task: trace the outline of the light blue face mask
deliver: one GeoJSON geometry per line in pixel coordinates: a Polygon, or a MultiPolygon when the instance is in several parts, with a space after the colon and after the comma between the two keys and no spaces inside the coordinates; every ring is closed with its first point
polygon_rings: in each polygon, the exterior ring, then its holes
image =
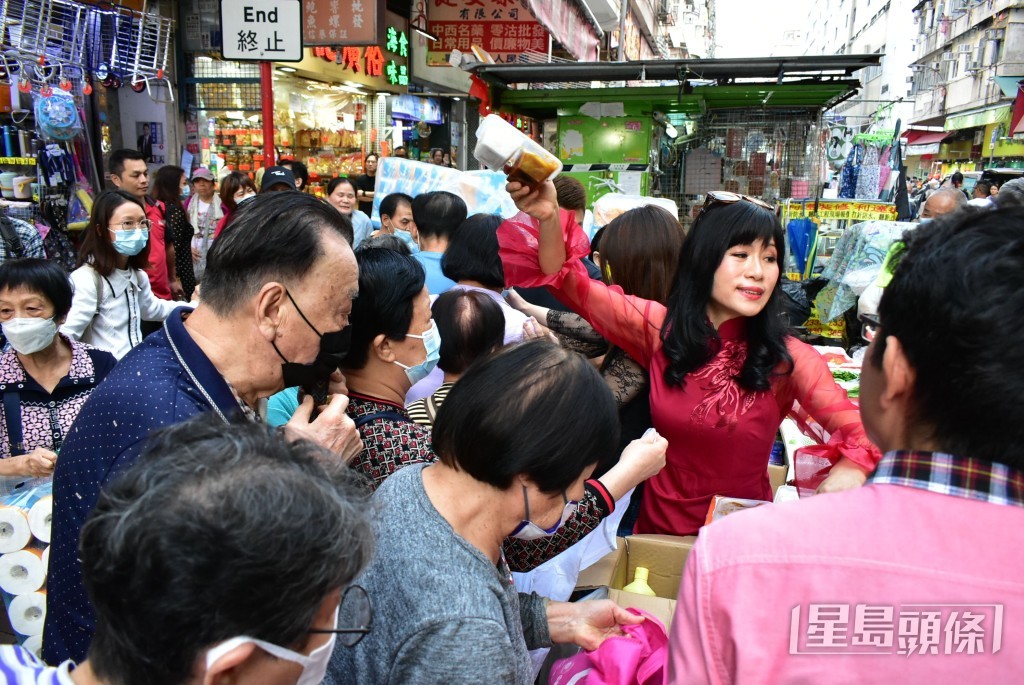
{"type": "Polygon", "coordinates": [[[421,250],[418,244],[412,237],[411,232],[395,228],[393,234],[407,244],[413,254],[417,253],[421,250]]]}
{"type": "Polygon", "coordinates": [[[439,360],[439,354],[441,339],[435,322],[431,319],[431,327],[421,335],[409,334],[405,336],[423,340],[426,353],[426,357],[423,362],[414,366],[407,366],[396,360],[392,362],[403,368],[412,385],[414,385],[428,376],[435,368],[439,360]]]}
{"type": "Polygon", "coordinates": [[[134,256],[140,253],[148,243],[149,233],[148,229],[120,230],[114,232],[113,248],[122,255],[130,256],[134,256]]]}
{"type": "Polygon", "coordinates": [[[191,194],[191,187],[187,185],[182,188],[180,196],[182,200],[188,199],[191,194]]]}

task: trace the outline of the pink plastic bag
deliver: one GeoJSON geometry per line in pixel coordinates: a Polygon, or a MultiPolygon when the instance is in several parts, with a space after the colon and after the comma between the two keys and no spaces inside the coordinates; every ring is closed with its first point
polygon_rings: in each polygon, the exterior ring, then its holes
{"type": "Polygon", "coordinates": [[[644,616],[646,620],[640,624],[623,627],[628,636],[609,638],[594,652],[582,652],[573,657],[556,662],[551,669],[548,685],[663,685],[666,681],[668,638],[666,629],[658,619],[646,612],[635,608],[628,608],[631,613],[644,616]]]}

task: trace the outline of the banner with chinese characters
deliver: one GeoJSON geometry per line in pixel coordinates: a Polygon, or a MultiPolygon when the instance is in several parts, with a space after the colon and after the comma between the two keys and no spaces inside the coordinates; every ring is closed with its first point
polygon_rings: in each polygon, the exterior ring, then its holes
{"type": "Polygon", "coordinates": [[[373,0],[304,0],[303,5],[304,22],[303,44],[307,46],[329,46],[366,45],[381,42],[383,35],[384,3],[373,0]]]}
{"type": "Polygon", "coordinates": [[[817,217],[822,220],[837,219],[842,219],[854,221],[867,221],[872,220],[895,221],[897,217],[896,205],[878,202],[856,201],[833,201],[831,202],[821,202],[818,209],[817,217]]]}
{"type": "Polygon", "coordinates": [[[485,50],[499,63],[525,61],[524,51],[532,51],[546,53],[548,48],[548,32],[535,18],[528,8],[526,0],[429,0],[427,11],[427,24],[429,32],[439,40],[430,43],[427,59],[428,66],[448,66],[448,54],[457,49],[466,53],[475,45],[485,50]]]}

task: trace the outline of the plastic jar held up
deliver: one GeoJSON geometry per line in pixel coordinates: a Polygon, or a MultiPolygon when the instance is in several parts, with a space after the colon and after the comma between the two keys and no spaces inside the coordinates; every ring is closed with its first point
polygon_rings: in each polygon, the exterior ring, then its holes
{"type": "Polygon", "coordinates": [[[482,121],[477,131],[477,142],[473,156],[482,164],[492,170],[506,173],[510,181],[516,181],[533,188],[545,181],[553,179],[562,171],[563,165],[557,158],[537,143],[497,115],[490,114],[482,121]]]}

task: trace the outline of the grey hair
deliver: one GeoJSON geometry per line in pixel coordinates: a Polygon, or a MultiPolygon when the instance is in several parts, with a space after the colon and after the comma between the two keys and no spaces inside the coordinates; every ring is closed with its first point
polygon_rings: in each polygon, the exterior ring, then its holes
{"type": "Polygon", "coordinates": [[[1024,177],[1010,180],[999,187],[999,191],[995,197],[995,202],[999,207],[1018,206],[1024,205],[1024,177]]]}
{"type": "Polygon", "coordinates": [[[330,453],[308,442],[288,442],[265,426],[248,422],[226,425],[210,413],[154,433],[138,462],[104,491],[81,533],[80,550],[84,583],[97,616],[96,632],[88,656],[97,675],[109,683],[171,685],[186,681],[196,658],[213,644],[243,634],[286,647],[302,648],[317,611],[330,593],[349,584],[369,562],[373,543],[367,503],[368,485],[330,453]]]}

